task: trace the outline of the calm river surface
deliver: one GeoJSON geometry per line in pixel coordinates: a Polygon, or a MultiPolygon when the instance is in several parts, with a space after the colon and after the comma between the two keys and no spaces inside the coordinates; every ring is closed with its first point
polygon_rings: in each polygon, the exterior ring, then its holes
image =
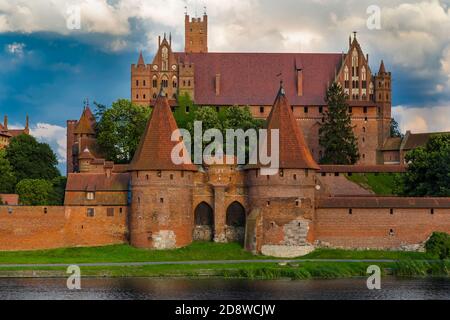
{"type": "Polygon", "coordinates": [[[81,278],[81,290],[68,290],[66,286],[66,279],[58,278],[1,278],[0,283],[0,299],[144,299],[210,299],[214,300],[223,299],[237,299],[241,300],[250,299],[392,299],[445,299],[450,300],[450,278],[405,279],[383,278],[381,290],[368,290],[366,286],[366,279],[318,280],[295,281],[287,280],[247,280],[213,279],[165,279],[143,278],[81,278]]]}

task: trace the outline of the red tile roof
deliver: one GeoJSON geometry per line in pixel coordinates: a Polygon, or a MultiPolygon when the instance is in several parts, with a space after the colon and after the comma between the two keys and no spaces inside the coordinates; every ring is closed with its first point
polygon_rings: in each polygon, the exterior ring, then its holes
{"type": "Polygon", "coordinates": [[[272,93],[278,90],[278,82],[273,80],[280,74],[285,84],[285,88],[288,93],[287,99],[294,105],[325,105],[324,99],[327,86],[334,80],[335,72],[339,70],[343,54],[300,53],[175,53],[180,62],[186,64],[193,63],[195,70],[195,103],[202,105],[272,105],[273,99],[272,93]],[[303,69],[303,96],[297,96],[297,69],[303,69]],[[220,94],[216,96],[215,81],[216,74],[220,74],[220,94]]]}
{"type": "Polygon", "coordinates": [[[95,118],[92,113],[89,107],[87,106],[84,110],[80,118],[75,127],[74,133],[79,134],[95,134],[94,125],[95,127],[95,118]]]}
{"type": "Polygon", "coordinates": [[[103,173],[69,173],[66,187],[66,191],[127,191],[129,183],[129,173],[112,173],[110,177],[108,177],[103,173]]]}
{"type": "MultiPolygon", "coordinates": [[[[319,167],[313,158],[307,146],[301,129],[294,116],[283,86],[281,86],[267,121],[268,137],[267,150],[271,150],[271,139],[270,141],[271,130],[275,129],[279,129],[279,168],[284,169],[320,169],[319,167]]],[[[257,165],[257,167],[264,167],[264,165],[257,165]]],[[[249,166],[250,168],[255,166],[249,166]]]]}
{"type": "Polygon", "coordinates": [[[192,164],[182,164],[178,165],[173,162],[171,156],[172,150],[179,142],[170,141],[173,132],[178,129],[175,119],[171,111],[166,94],[160,93],[157,99],[144,133],[140,140],[139,146],[129,167],[129,171],[164,170],[196,171],[197,167],[192,164]]]}
{"type": "Polygon", "coordinates": [[[316,201],[317,208],[450,208],[450,198],[431,198],[419,197],[415,198],[395,197],[361,197],[354,196],[350,197],[337,197],[321,198],[316,201]]]}

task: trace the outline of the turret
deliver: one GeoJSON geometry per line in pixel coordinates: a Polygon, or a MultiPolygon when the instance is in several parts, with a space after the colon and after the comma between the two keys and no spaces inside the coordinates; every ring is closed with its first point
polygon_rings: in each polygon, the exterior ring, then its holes
{"type": "Polygon", "coordinates": [[[208,17],[205,10],[203,18],[192,18],[192,20],[188,14],[185,15],[185,53],[208,53],[208,17]]]}
{"type": "MultiPolygon", "coordinates": [[[[273,240],[266,240],[259,235],[274,233],[279,244],[287,244],[287,235],[283,235],[283,225],[293,220],[293,232],[304,238],[298,241],[306,243],[307,237],[312,239],[312,223],[314,212],[316,177],[316,172],[319,168],[308,148],[301,129],[294,116],[283,86],[281,85],[267,122],[267,136],[271,137],[271,130],[279,130],[279,171],[273,175],[264,175],[264,164],[248,165],[246,175],[249,201],[252,205],[253,216],[248,218],[261,221],[263,230],[247,228],[246,239],[246,245],[247,249],[259,252],[264,251],[264,245],[271,244],[273,240]],[[256,239],[256,243],[252,243],[252,239],[256,239]]],[[[272,139],[266,139],[267,150],[271,150],[272,139]]],[[[298,242],[291,245],[300,245],[298,242]]]]}
{"type": "MultiPolygon", "coordinates": [[[[165,249],[185,246],[192,242],[192,234],[194,222],[192,209],[193,197],[193,183],[194,173],[197,169],[192,163],[176,164],[172,161],[172,149],[180,143],[171,140],[172,133],[178,128],[172,113],[165,92],[161,89],[141,140],[130,166],[131,178],[131,191],[132,195],[130,221],[130,241],[133,246],[144,248],[165,249]]],[[[183,154],[187,154],[187,150],[183,149],[183,154]]]]}
{"type": "Polygon", "coordinates": [[[386,71],[385,65],[382,59],[379,69],[378,74],[376,74],[374,78],[375,86],[375,90],[374,94],[378,109],[379,133],[378,142],[380,147],[383,146],[384,142],[390,135],[390,128],[392,100],[391,73],[386,71]]]}

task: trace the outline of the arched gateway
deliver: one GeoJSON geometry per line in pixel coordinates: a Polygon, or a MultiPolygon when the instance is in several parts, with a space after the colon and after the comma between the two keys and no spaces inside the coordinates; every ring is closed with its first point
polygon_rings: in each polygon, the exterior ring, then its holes
{"type": "Polygon", "coordinates": [[[205,202],[201,202],[195,209],[194,214],[194,221],[195,225],[193,233],[193,241],[212,241],[214,232],[214,215],[213,210],[210,205],[205,202]]]}
{"type": "Polygon", "coordinates": [[[245,231],[246,217],[245,208],[239,202],[235,201],[228,206],[226,213],[226,237],[228,242],[238,242],[243,244],[245,235],[245,231]]]}

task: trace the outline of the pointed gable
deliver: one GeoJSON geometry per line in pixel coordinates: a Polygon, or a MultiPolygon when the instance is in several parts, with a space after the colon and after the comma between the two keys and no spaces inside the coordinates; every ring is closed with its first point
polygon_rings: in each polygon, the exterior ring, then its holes
{"type": "MultiPolygon", "coordinates": [[[[302,131],[293,114],[283,86],[281,85],[270,114],[267,121],[268,137],[270,137],[270,130],[275,129],[279,129],[279,167],[282,169],[312,169],[319,170],[320,168],[313,158],[306,144],[302,131]]],[[[271,150],[270,139],[266,150],[271,150]]]]}
{"type": "Polygon", "coordinates": [[[185,171],[197,171],[196,165],[190,164],[174,164],[171,158],[171,153],[173,149],[179,142],[170,141],[173,132],[178,129],[175,119],[171,111],[166,95],[161,92],[158,97],[137,150],[130,165],[130,171],[164,170],[185,171]]]}
{"type": "Polygon", "coordinates": [[[95,134],[95,118],[90,109],[88,105],[87,107],[85,107],[79,121],[77,123],[75,127],[74,133],[77,134],[95,134]]]}
{"type": "Polygon", "coordinates": [[[138,61],[137,66],[145,66],[144,57],[143,59],[142,51],[140,51],[139,57],[138,61]]]}
{"type": "Polygon", "coordinates": [[[381,75],[381,74],[385,74],[386,73],[385,64],[384,66],[384,62],[382,59],[381,62],[378,74],[381,75]]]}

